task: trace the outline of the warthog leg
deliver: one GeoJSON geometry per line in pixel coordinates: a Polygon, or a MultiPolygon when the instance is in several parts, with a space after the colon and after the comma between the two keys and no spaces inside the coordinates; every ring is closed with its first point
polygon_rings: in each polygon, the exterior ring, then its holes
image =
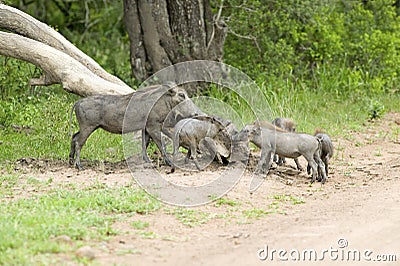
{"type": "Polygon", "coordinates": [[[72,138],[71,145],[70,155],[69,160],[70,164],[72,164],[80,170],[84,169],[83,168],[80,162],[80,152],[82,147],[85,143],[87,139],[92,133],[96,128],[97,127],[87,127],[82,130],[74,134],[72,138]],[[75,157],[75,162],[74,159],[74,155],[75,157]]]}
{"type": "Polygon", "coordinates": [[[301,171],[303,171],[303,169],[298,160],[298,158],[294,158],[294,161],[298,170],[301,171]]]}
{"type": "Polygon", "coordinates": [[[318,174],[318,165],[315,161],[313,157],[315,156],[305,155],[304,156],[308,163],[308,164],[312,170],[312,178],[311,183],[315,182],[318,174]]]}
{"type": "Polygon", "coordinates": [[[316,152],[314,155],[314,159],[318,165],[318,172],[317,170],[318,175],[318,179],[320,179],[322,184],[324,184],[326,182],[327,176],[326,178],[325,166],[324,162],[321,159],[319,155],[319,152],[316,152]]]}
{"type": "Polygon", "coordinates": [[[261,155],[256,172],[256,174],[263,174],[268,172],[270,168],[271,164],[272,149],[262,149],[261,154],[261,155]],[[266,165],[266,167],[264,170],[264,165],[266,165]]]}
{"type": "Polygon", "coordinates": [[[142,157],[145,162],[150,163],[151,163],[151,161],[147,154],[147,148],[149,144],[150,140],[150,135],[145,131],[147,130],[142,130],[142,157]]]}
{"type": "Polygon", "coordinates": [[[168,157],[167,153],[163,144],[162,145],[161,136],[161,132],[154,134],[150,135],[150,136],[153,140],[155,144],[156,144],[158,148],[161,152],[164,159],[165,163],[172,167],[173,165],[171,161],[168,157]]]}

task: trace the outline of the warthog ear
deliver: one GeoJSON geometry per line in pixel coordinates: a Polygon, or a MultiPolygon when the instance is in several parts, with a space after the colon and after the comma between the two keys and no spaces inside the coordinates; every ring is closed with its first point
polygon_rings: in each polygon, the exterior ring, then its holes
{"type": "Polygon", "coordinates": [[[169,96],[173,96],[177,94],[177,88],[176,87],[168,89],[169,90],[165,93],[169,96]]]}
{"type": "Polygon", "coordinates": [[[175,117],[174,117],[176,121],[180,121],[180,120],[184,119],[184,117],[181,113],[177,112],[176,114],[175,112],[175,117]]]}
{"type": "Polygon", "coordinates": [[[248,134],[250,131],[249,125],[247,125],[240,131],[246,134],[248,134]]]}
{"type": "Polygon", "coordinates": [[[256,125],[258,126],[255,126],[250,129],[250,133],[253,134],[262,134],[260,135],[264,134],[262,132],[262,127],[260,125],[256,125]]]}
{"type": "Polygon", "coordinates": [[[168,89],[172,88],[176,88],[177,86],[177,84],[175,82],[169,81],[161,85],[164,87],[168,88],[168,89]]]}

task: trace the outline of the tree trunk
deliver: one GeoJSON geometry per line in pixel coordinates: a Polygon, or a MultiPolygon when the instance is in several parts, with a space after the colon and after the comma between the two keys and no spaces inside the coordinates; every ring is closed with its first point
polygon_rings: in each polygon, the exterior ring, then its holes
{"type": "Polygon", "coordinates": [[[133,76],[140,81],[144,81],[148,77],[154,73],[168,66],[181,62],[192,60],[206,60],[221,61],[223,54],[223,46],[227,32],[227,28],[221,17],[221,8],[216,16],[212,14],[209,0],[124,0],[124,23],[130,38],[131,47],[130,54],[133,76]]]}
{"type": "Polygon", "coordinates": [[[35,78],[30,81],[30,85],[42,85],[61,84],[65,90],[83,96],[98,94],[126,94],[132,92],[132,89],[121,80],[107,72],[92,59],[77,48],[52,28],[19,10],[0,3],[0,28],[11,32],[0,32],[0,55],[12,57],[29,62],[39,67],[44,71],[44,75],[39,78],[35,78]]]}

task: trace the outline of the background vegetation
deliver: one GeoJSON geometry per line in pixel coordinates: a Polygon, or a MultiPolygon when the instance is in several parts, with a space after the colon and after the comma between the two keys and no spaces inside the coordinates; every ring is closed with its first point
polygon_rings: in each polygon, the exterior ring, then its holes
{"type": "MultiPolygon", "coordinates": [[[[366,121],[378,119],[387,111],[399,111],[400,27],[398,2],[389,0],[251,0],[235,0],[227,1],[211,0],[215,12],[223,2],[223,13],[230,30],[225,45],[224,62],[242,70],[255,80],[267,98],[274,116],[292,117],[298,124],[298,130],[313,133],[315,128],[323,128],[334,138],[351,129],[361,130],[366,121]]],[[[116,221],[134,219],[130,225],[141,238],[159,237],[149,228],[149,223],[137,219],[136,214],[146,214],[161,210],[161,205],[135,186],[112,188],[100,183],[83,189],[70,184],[52,186],[52,178],[46,181],[31,178],[23,179],[13,166],[16,160],[25,157],[62,160],[67,164],[70,141],[70,111],[78,96],[66,93],[60,86],[40,87],[28,87],[30,77],[37,77],[42,71],[31,64],[0,56],[0,255],[0,265],[47,265],[60,263],[54,260],[54,254],[73,254],[74,250],[93,241],[103,241],[119,233],[110,226],[116,221]],[[15,192],[30,189],[41,192],[29,198],[18,198],[15,192]]],[[[128,38],[123,26],[122,1],[106,0],[58,0],[16,1],[6,0],[5,3],[15,6],[57,29],[67,38],[111,73],[119,77],[133,87],[140,85],[130,77],[129,47],[128,38]]],[[[167,213],[173,215],[185,226],[196,226],[212,219],[233,219],[240,223],[246,223],[273,213],[283,213],[282,204],[302,204],[303,200],[287,195],[274,195],[272,203],[262,210],[249,206],[242,214],[235,208],[242,203],[224,198],[216,200],[209,213],[181,208],[163,209],[167,213]],[[215,208],[224,208],[227,213],[215,215],[215,208]]],[[[89,139],[82,152],[82,158],[87,160],[116,161],[123,159],[121,136],[98,130],[89,139]]],[[[213,86],[205,93],[227,103],[240,112],[246,108],[239,98],[213,86]]],[[[75,258],[79,264],[89,264],[88,260],[75,258]]],[[[73,133],[78,129],[75,121],[71,124],[73,133]]],[[[251,119],[243,115],[245,122],[251,119]]],[[[133,254],[138,250],[129,250],[133,254]]]]}
{"type": "MultiPolygon", "coordinates": [[[[364,122],[372,118],[379,118],[385,111],[398,110],[399,91],[400,25],[398,2],[390,0],[362,1],[319,0],[315,1],[281,0],[257,0],[253,1],[236,0],[232,1],[211,1],[216,12],[223,2],[223,13],[230,31],[226,40],[224,62],[242,70],[255,80],[267,97],[274,116],[291,117],[298,122],[299,130],[311,133],[317,128],[322,128],[335,136],[347,128],[360,128],[364,122]]],[[[41,70],[30,64],[8,58],[0,57],[0,161],[10,163],[21,157],[37,157],[66,160],[70,144],[69,127],[69,112],[77,96],[65,93],[59,86],[29,88],[28,82],[31,77],[39,75],[41,70]]],[[[128,36],[123,27],[122,1],[96,0],[74,1],[64,0],[12,1],[3,1],[14,6],[53,26],[82,50],[102,65],[106,70],[120,78],[133,87],[139,85],[131,78],[130,71],[128,36]]],[[[82,152],[82,157],[87,159],[116,160],[122,159],[121,137],[98,130],[89,140],[82,152]]],[[[208,95],[219,98],[236,107],[242,103],[234,97],[228,97],[215,88],[209,90],[208,95]]],[[[74,121],[72,131],[78,130],[74,121]]]]}

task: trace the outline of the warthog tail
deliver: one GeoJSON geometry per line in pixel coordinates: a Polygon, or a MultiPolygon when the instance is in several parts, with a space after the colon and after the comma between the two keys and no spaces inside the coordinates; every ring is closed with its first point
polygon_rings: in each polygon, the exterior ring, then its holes
{"type": "Polygon", "coordinates": [[[174,131],[173,142],[173,156],[177,156],[176,155],[180,146],[180,133],[183,127],[183,126],[180,128],[175,132],[174,131]]]}
{"type": "Polygon", "coordinates": [[[325,133],[323,129],[319,128],[316,128],[314,134],[315,137],[317,134],[324,134],[325,133]]]}
{"type": "Polygon", "coordinates": [[[323,139],[317,136],[315,138],[317,139],[318,143],[319,154],[321,154],[322,150],[322,145],[323,139]]]}

